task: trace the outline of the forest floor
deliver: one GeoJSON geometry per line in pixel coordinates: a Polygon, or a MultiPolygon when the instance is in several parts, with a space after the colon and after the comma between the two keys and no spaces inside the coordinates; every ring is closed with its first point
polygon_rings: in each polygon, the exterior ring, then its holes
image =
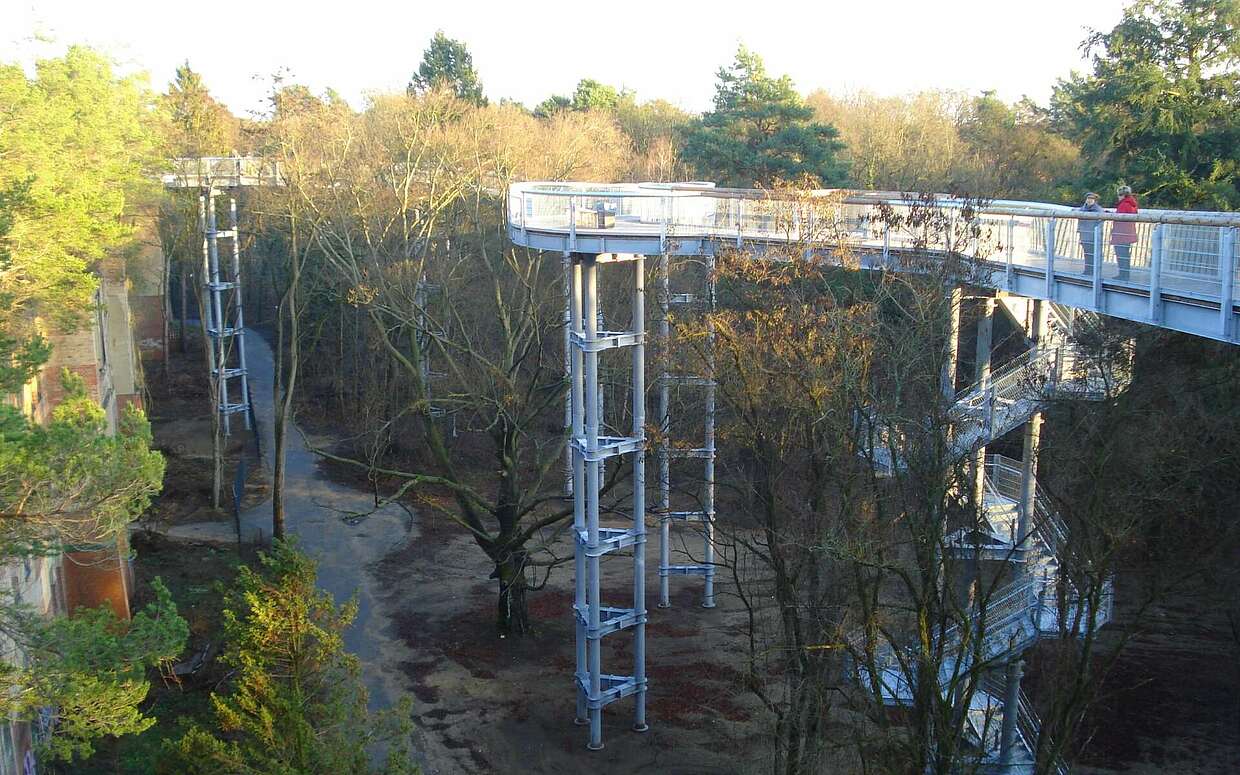
{"type": "MultiPolygon", "coordinates": [[[[740,690],[738,667],[743,663],[744,613],[732,598],[721,594],[714,609],[701,608],[701,579],[672,578],[671,609],[657,609],[657,580],[652,573],[646,601],[649,612],[647,631],[649,732],[632,732],[633,700],[620,701],[604,710],[604,751],[586,751],[587,729],[574,725],[574,635],[571,612],[573,593],[572,567],[557,568],[542,590],[530,593],[530,612],[536,631],[523,637],[500,638],[496,633],[497,582],[487,579],[489,569],[478,547],[454,524],[442,517],[423,521],[420,538],[387,557],[375,570],[389,592],[382,602],[413,657],[401,666],[415,697],[415,713],[432,773],[684,773],[732,773],[762,771],[756,758],[764,752],[762,713],[753,696],[740,690]]],[[[610,556],[604,559],[602,575],[614,605],[631,605],[632,557],[610,556]]],[[[603,640],[604,672],[632,674],[631,636],[626,632],[603,640]]],[[[556,547],[561,555],[572,552],[568,543],[556,547]]]]}
{"type": "MultiPolygon", "coordinates": [[[[1085,775],[1183,773],[1199,775],[1231,775],[1240,771],[1240,635],[1228,617],[1237,613],[1236,584],[1217,578],[1197,579],[1147,611],[1143,628],[1127,645],[1104,684],[1102,695],[1082,726],[1092,737],[1074,771],[1085,775]]],[[[1121,589],[1116,612],[1121,622],[1128,613],[1121,589]]]]}
{"type": "MultiPolygon", "coordinates": [[[[296,433],[290,475],[300,488],[289,524],[324,565],[323,584],[341,599],[357,593],[364,613],[345,641],[362,659],[374,705],[386,705],[403,692],[413,695],[418,754],[425,773],[745,773],[765,771],[770,718],[738,682],[744,657],[744,612],[727,591],[727,576],[720,576],[717,608],[701,609],[701,579],[672,578],[672,609],[656,609],[658,576],[648,572],[649,732],[631,732],[632,699],[604,710],[604,751],[586,752],[586,730],[573,724],[572,568],[556,568],[544,588],[529,595],[534,632],[522,638],[499,638],[495,628],[497,586],[485,557],[461,528],[430,509],[349,517],[370,499],[365,477],[336,465],[323,465],[296,433]]],[[[1187,591],[1154,610],[1149,629],[1131,644],[1107,683],[1105,697],[1086,723],[1096,731],[1076,772],[1103,775],[1114,773],[1228,773],[1240,771],[1240,702],[1236,689],[1240,668],[1225,612],[1227,592],[1217,583],[1211,592],[1187,591]]],[[[209,511],[209,436],[197,407],[205,398],[174,360],[172,383],[152,397],[156,444],[169,456],[168,487],[154,506],[153,520],[173,525],[209,518],[231,521],[231,516],[209,511]]],[[[215,615],[206,603],[214,579],[231,579],[236,553],[199,544],[174,544],[155,539],[137,542],[140,591],[153,574],[163,574],[202,641],[215,615]]],[[[177,734],[178,723],[161,721],[152,731],[108,753],[109,767],[82,771],[144,772],[137,764],[160,738],[177,734]]],[[[200,714],[208,693],[156,686],[151,703],[161,715],[200,714]]],[[[308,405],[302,413],[309,443],[327,446],[346,438],[346,429],[332,426],[329,412],[308,405]]],[[[616,604],[626,604],[632,581],[630,556],[605,557],[603,576],[616,604]]],[[[245,503],[250,528],[270,517],[263,466],[254,466],[245,503]]],[[[604,639],[603,665],[607,672],[629,673],[631,638],[627,634],[604,639]]],[[[260,355],[251,350],[255,398],[261,436],[269,436],[270,383],[262,380],[260,355]]],[[[572,553],[564,540],[554,547],[562,557],[572,553]]]]}

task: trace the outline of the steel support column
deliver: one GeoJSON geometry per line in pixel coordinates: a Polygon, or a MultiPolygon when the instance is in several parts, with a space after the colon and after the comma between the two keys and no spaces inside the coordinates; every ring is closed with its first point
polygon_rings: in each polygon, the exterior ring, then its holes
{"type": "Polygon", "coordinates": [[[1022,676],[1023,664],[1020,659],[1014,659],[1006,666],[1005,687],[1000,744],[1000,762],[1005,765],[1009,765],[1013,763],[1017,749],[1017,738],[1020,697],[1020,684],[1022,676]]]}
{"type": "Polygon", "coordinates": [[[602,708],[614,701],[636,694],[634,730],[646,731],[645,619],[645,447],[644,256],[573,255],[570,273],[569,336],[570,395],[571,407],[575,561],[576,577],[574,612],[576,628],[576,722],[589,725],[588,749],[602,749],[602,708]],[[602,352],[626,348],[631,349],[632,436],[605,436],[599,385],[599,359],[602,352]],[[631,331],[604,331],[599,329],[598,274],[600,265],[619,261],[632,262],[635,274],[631,331]],[[632,524],[623,529],[601,525],[600,485],[603,460],[629,454],[633,462],[632,524]],[[601,557],[632,547],[633,555],[632,607],[621,608],[602,605],[601,557]],[[601,639],[626,628],[634,631],[634,667],[632,676],[603,674],[602,669],[601,639]]]}
{"type": "Polygon", "coordinates": [[[664,252],[659,261],[659,284],[661,371],[659,381],[659,417],[661,436],[659,449],[660,579],[659,608],[670,607],[669,578],[674,575],[701,575],[703,579],[703,608],[715,607],[714,579],[715,569],[714,525],[715,511],[715,422],[716,384],[713,378],[715,333],[710,315],[715,306],[714,255],[704,257],[705,278],[700,293],[671,293],[670,257],[664,252]],[[707,334],[702,359],[707,373],[703,375],[677,373],[672,371],[672,308],[679,307],[687,309],[695,306],[702,310],[707,334]],[[701,389],[704,402],[704,423],[703,446],[694,448],[673,445],[671,426],[671,390],[672,386],[701,389]],[[679,510],[672,506],[671,462],[673,458],[701,460],[703,465],[699,501],[694,508],[679,510]],[[701,562],[681,565],[671,563],[672,522],[700,523],[703,546],[701,562]]]}
{"type": "MultiPolygon", "coordinates": [[[[1032,413],[1023,430],[1021,495],[1018,507],[1018,521],[1015,539],[1024,549],[1028,534],[1032,527],[1036,505],[1036,484],[1037,460],[1040,444],[1040,432],[1044,414],[1040,411],[1032,413]]],[[[1034,356],[1039,349],[1047,345],[1048,302],[1034,300],[1030,336],[1033,341],[1034,356]]]]}
{"type": "Polygon", "coordinates": [[[963,297],[963,290],[959,287],[952,287],[949,296],[948,324],[945,347],[946,353],[942,369],[941,380],[943,393],[949,402],[955,399],[956,391],[956,377],[959,349],[960,319],[960,310],[963,297]]]}
{"type": "Polygon", "coordinates": [[[230,435],[232,414],[242,414],[246,429],[251,427],[244,345],[244,324],[241,287],[239,231],[235,198],[230,198],[231,229],[222,231],[217,228],[216,189],[208,186],[200,197],[200,224],[204,237],[203,314],[205,327],[211,342],[210,368],[215,385],[216,411],[220,414],[224,435],[230,435]],[[231,273],[221,265],[218,243],[220,239],[232,239],[231,273]],[[239,380],[239,396],[233,401],[228,381],[239,380]],[[236,365],[230,365],[234,351],[236,365]]]}
{"type": "MultiPolygon", "coordinates": [[[[975,366],[975,383],[984,391],[989,388],[992,360],[993,323],[996,300],[991,297],[983,297],[981,301],[980,312],[977,325],[975,366]]],[[[973,483],[973,502],[980,508],[983,502],[985,490],[985,465],[986,447],[984,443],[974,452],[972,464],[973,483]]]]}

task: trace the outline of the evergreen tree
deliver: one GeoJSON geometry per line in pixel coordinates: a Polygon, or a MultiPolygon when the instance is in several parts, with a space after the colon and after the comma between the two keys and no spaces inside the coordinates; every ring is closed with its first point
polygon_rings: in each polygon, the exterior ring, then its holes
{"type": "Polygon", "coordinates": [[[54,410],[47,426],[27,421],[10,407],[0,407],[0,554],[11,556],[56,552],[62,544],[103,542],[113,538],[144,511],[163,484],[164,462],[162,456],[149,448],[152,440],[149,424],[141,412],[130,407],[123,413],[117,434],[110,433],[102,407],[85,395],[83,379],[66,370],[61,378],[68,395],[54,410]]]}
{"type": "Polygon", "coordinates": [[[447,37],[442,30],[436,32],[424,54],[417,72],[413,75],[407,90],[410,94],[419,93],[438,87],[447,87],[460,98],[473,104],[481,106],[486,104],[481,84],[473,65],[472,57],[464,43],[447,37]]]}
{"type": "Polygon", "coordinates": [[[189,775],[225,772],[270,775],[318,775],[322,773],[413,773],[406,745],[410,730],[408,701],[384,713],[370,714],[357,658],[344,650],[342,635],[356,615],[356,601],[337,606],[330,594],[316,588],[316,563],[290,545],[278,540],[270,553],[260,555],[260,570],[242,567],[224,612],[225,662],[237,671],[229,691],[211,696],[219,732],[195,727],[168,749],[169,771],[189,775]],[[388,755],[382,767],[371,766],[367,748],[373,744],[387,744],[388,755]]]}
{"type": "Polygon", "coordinates": [[[173,157],[197,157],[229,154],[234,150],[236,121],[228,110],[211,96],[200,74],[192,70],[188,61],[179,66],[162,102],[171,123],[168,153],[173,157]]]}
{"type": "Polygon", "coordinates": [[[18,64],[0,64],[0,220],[0,391],[12,391],[28,380],[49,355],[36,320],[66,331],[81,323],[91,306],[97,282],[93,263],[126,244],[133,236],[133,225],[121,218],[135,198],[150,190],[154,155],[147,95],[136,77],[117,78],[108,59],[89,49],[74,46],[61,57],[38,61],[33,79],[18,64]]]}
{"type": "Polygon", "coordinates": [[[47,618],[9,599],[0,604],[0,627],[21,649],[25,658],[16,664],[0,659],[0,713],[29,722],[41,717],[50,721],[53,734],[40,744],[39,759],[47,761],[90,757],[97,739],[141,733],[157,722],[142,708],[150,688],[146,669],[174,659],[185,648],[189,624],[179,615],[166,587],[156,578],[152,585],[157,598],[127,621],[120,621],[109,606],[76,610],[72,616],[47,618]]]}
{"type": "Polygon", "coordinates": [[[1092,183],[1125,181],[1154,202],[1165,206],[1228,209],[1240,206],[1240,26],[1240,0],[1139,0],[1126,9],[1119,24],[1108,33],[1094,32],[1082,45],[1092,56],[1092,74],[1076,74],[1056,85],[1051,108],[1061,131],[1081,143],[1091,164],[1092,183]]]}
{"type": "MultiPolygon", "coordinates": [[[[0,553],[9,558],[58,553],[64,544],[109,542],[142,512],[162,484],[164,462],[159,453],[150,450],[151,434],[144,416],[129,407],[116,434],[110,434],[102,408],[85,394],[83,379],[66,371],[61,380],[69,394],[55,409],[47,426],[32,423],[9,407],[0,407],[0,553]]],[[[145,669],[175,656],[183,649],[188,631],[165,588],[156,580],[156,601],[128,622],[119,621],[109,607],[75,612],[73,616],[47,619],[10,597],[0,597],[0,631],[26,655],[21,661],[0,660],[0,713],[29,720],[49,708],[57,729],[43,753],[53,758],[68,759],[91,754],[95,738],[141,732],[155,722],[140,707],[149,690],[145,669]]]]}
{"type": "Polygon", "coordinates": [[[845,178],[845,167],[837,156],[843,147],[834,128],[814,121],[814,112],[794,89],[788,76],[777,78],[768,76],[761,58],[741,45],[732,66],[719,69],[714,106],[688,134],[684,155],[702,176],[732,186],[772,186],[782,182],[808,183],[812,185],[840,184],[845,178]]]}

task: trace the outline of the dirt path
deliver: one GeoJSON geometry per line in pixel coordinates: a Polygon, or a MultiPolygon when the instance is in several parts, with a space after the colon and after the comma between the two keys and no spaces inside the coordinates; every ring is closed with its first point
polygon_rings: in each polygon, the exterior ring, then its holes
{"type": "MultiPolygon", "coordinates": [[[[286,460],[286,508],[288,531],[299,540],[299,545],[318,561],[318,584],[342,602],[356,594],[359,608],[355,624],[345,635],[345,647],[360,658],[372,708],[387,707],[407,689],[399,666],[411,658],[403,641],[395,637],[390,619],[375,610],[380,583],[368,568],[397,548],[405,546],[413,532],[411,515],[396,505],[373,512],[373,498],[348,486],[331,481],[321,471],[318,457],[307,447],[299,432],[289,436],[286,460]],[[363,519],[347,519],[348,515],[366,513],[363,519]]],[[[273,352],[266,339],[251,329],[245,339],[250,388],[263,452],[264,465],[270,467],[270,453],[274,449],[273,352]]],[[[249,540],[259,534],[271,537],[271,503],[266,501],[242,513],[242,532],[249,540]]]]}

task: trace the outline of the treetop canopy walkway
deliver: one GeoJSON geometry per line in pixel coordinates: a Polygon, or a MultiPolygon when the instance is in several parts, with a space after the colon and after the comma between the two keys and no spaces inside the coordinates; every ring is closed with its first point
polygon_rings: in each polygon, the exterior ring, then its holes
{"type": "Polygon", "coordinates": [[[565,182],[528,182],[508,187],[509,234],[514,243],[532,248],[585,254],[712,255],[723,245],[802,243],[834,249],[845,243],[864,268],[899,268],[896,258],[919,247],[933,251],[914,227],[918,214],[933,210],[969,218],[990,236],[984,248],[962,243],[960,252],[975,263],[968,282],[1010,293],[1232,343],[1240,343],[1234,296],[1240,269],[1240,213],[1150,210],[1133,215],[1085,212],[1063,205],[1006,200],[978,201],[949,196],[834,190],[774,191],[716,188],[710,183],[657,184],[651,183],[617,184],[565,182]],[[806,205],[817,200],[838,202],[838,222],[829,228],[813,220],[821,208],[806,205]]]}

